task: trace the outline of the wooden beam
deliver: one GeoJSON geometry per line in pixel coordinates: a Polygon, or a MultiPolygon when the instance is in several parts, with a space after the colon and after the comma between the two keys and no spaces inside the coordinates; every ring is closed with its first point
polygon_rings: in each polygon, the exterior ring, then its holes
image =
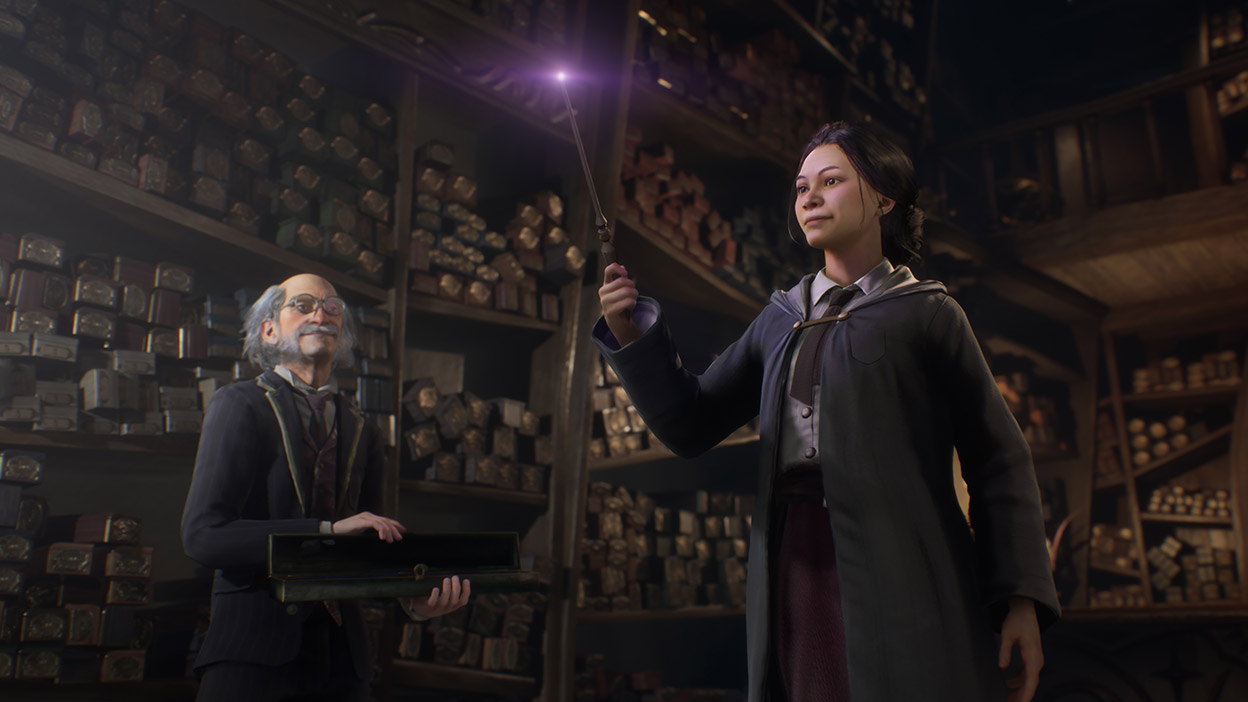
{"type": "Polygon", "coordinates": [[[1011,231],[1002,235],[1002,239],[1011,241],[1016,255],[1027,266],[1041,269],[1155,246],[1218,236],[1248,230],[1248,210],[1242,206],[1248,199],[1248,185],[1239,184],[1222,186],[1109,208],[1084,216],[1069,217],[1011,231]]]}
{"type": "Polygon", "coordinates": [[[1115,308],[1109,311],[1102,324],[1103,331],[1117,333],[1140,332],[1163,329],[1170,333],[1177,334],[1181,331],[1211,329],[1223,325],[1242,328],[1243,320],[1248,317],[1248,289],[1240,287],[1212,293],[1202,293],[1159,301],[1115,308]]]}
{"type": "Polygon", "coordinates": [[[1120,92],[1082,104],[1011,122],[951,140],[940,150],[945,153],[962,150],[987,142],[993,142],[1011,138],[1017,134],[1032,131],[1065,123],[1075,123],[1090,115],[1114,113],[1160,95],[1181,90],[1187,87],[1227,75],[1232,75],[1248,67],[1248,53],[1241,52],[1209,63],[1199,67],[1180,71],[1168,76],[1138,85],[1120,92]]]}
{"type": "Polygon", "coordinates": [[[1034,309],[1057,319],[1081,318],[1097,322],[1109,310],[1103,303],[1041,272],[1020,264],[985,247],[955,224],[939,217],[929,217],[925,225],[927,241],[933,252],[944,253],[963,259],[968,259],[986,270],[984,282],[1000,295],[1018,304],[1034,309]]]}

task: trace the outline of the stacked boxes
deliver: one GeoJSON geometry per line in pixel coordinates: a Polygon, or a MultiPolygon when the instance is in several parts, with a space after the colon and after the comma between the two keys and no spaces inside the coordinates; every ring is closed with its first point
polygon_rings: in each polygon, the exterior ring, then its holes
{"type": "Polygon", "coordinates": [[[0,679],[48,680],[60,683],[137,681],[144,678],[146,650],[154,634],[154,620],[139,609],[151,603],[152,549],[141,545],[142,521],[135,517],[106,513],[46,517],[48,503],[40,498],[22,494],[22,488],[38,484],[45,469],[45,456],[32,452],[0,450],[0,679]]]}
{"type": "Polygon", "coordinates": [[[870,4],[870,10],[865,5],[845,3],[826,3],[822,5],[817,28],[858,70],[864,84],[890,101],[902,110],[916,117],[920,116],[927,97],[918,77],[922,75],[922,62],[917,68],[910,64],[926,60],[913,48],[925,45],[916,28],[915,3],[911,0],[884,0],[870,4]]]}
{"type": "MultiPolygon", "coordinates": [[[[1093,524],[1090,542],[1090,564],[1094,567],[1100,567],[1129,578],[1126,574],[1140,569],[1138,547],[1135,540],[1135,532],[1132,528],[1105,524],[1093,524]]],[[[1136,580],[1131,582],[1108,585],[1090,585],[1089,590],[1089,606],[1096,608],[1119,608],[1142,607],[1147,605],[1147,598],[1142,583],[1136,580]]],[[[1100,583],[1113,576],[1098,575],[1093,582],[1100,583]]]]}
{"type": "Polygon", "coordinates": [[[653,497],[604,483],[590,483],[581,548],[584,570],[577,587],[577,606],[582,609],[605,610],[669,609],[705,605],[744,606],[749,531],[754,503],[752,496],[700,491],[653,497]]]}
{"type": "Polygon", "coordinates": [[[1090,557],[1092,565],[1121,570],[1131,571],[1139,569],[1139,555],[1134,530],[1128,527],[1099,524],[1095,524],[1092,528],[1090,543],[1090,557]]]}
{"type": "Polygon", "coordinates": [[[709,29],[706,11],[701,5],[660,0],[648,0],[641,5],[638,41],[635,54],[634,77],[640,84],[654,86],[702,110],[755,139],[765,148],[784,154],[797,154],[829,113],[823,77],[800,68],[801,56],[795,42],[779,30],[768,31],[740,44],[730,44],[723,35],[709,29]]]}
{"type": "Polygon", "coordinates": [[[1217,58],[1244,48],[1246,39],[1245,12],[1241,3],[1222,3],[1220,8],[1210,12],[1208,19],[1208,41],[1207,48],[1211,58],[1217,58]]]}
{"type": "Polygon", "coordinates": [[[1174,452],[1186,448],[1191,442],[1200,440],[1210,432],[1204,421],[1189,419],[1188,415],[1174,414],[1163,418],[1147,418],[1139,416],[1131,418],[1127,423],[1128,434],[1133,464],[1138,468],[1164,458],[1174,452]]]}
{"type": "Polygon", "coordinates": [[[1133,372],[1133,389],[1135,393],[1143,393],[1163,391],[1178,391],[1211,387],[1237,385],[1240,381],[1240,370],[1236,353],[1233,349],[1203,354],[1199,359],[1191,359],[1185,364],[1180,356],[1167,356],[1133,372]]]}
{"type": "Polygon", "coordinates": [[[418,151],[409,261],[411,290],[470,306],[515,313],[556,323],[560,320],[559,288],[581,277],[586,263],[584,252],[570,242],[568,232],[563,228],[564,200],[556,193],[544,190],[515,205],[503,231],[490,230],[486,218],[477,212],[478,198],[476,181],[454,171],[454,148],[442,142],[429,142],[418,151]]]}
{"type": "MultiPolygon", "coordinates": [[[[592,421],[592,436],[588,449],[588,457],[591,461],[628,456],[649,450],[662,448],[662,444],[648,428],[609,364],[597,358],[594,363],[594,382],[596,387],[591,391],[592,421]]],[[[758,428],[756,419],[734,432],[733,437],[757,435],[758,428]]]]}
{"type": "Polygon", "coordinates": [[[541,47],[558,48],[566,44],[567,0],[495,0],[482,3],[462,3],[491,24],[521,39],[532,42],[541,47]]]}
{"type": "Polygon", "coordinates": [[[573,685],[575,699],[579,702],[612,702],[616,700],[635,700],[642,702],[743,702],[746,698],[743,692],[735,690],[689,689],[664,686],[661,674],[654,670],[608,670],[605,665],[605,657],[600,654],[580,654],[576,659],[573,685]]]}
{"type": "Polygon", "coordinates": [[[657,439],[647,429],[644,422],[609,364],[595,358],[597,371],[595,379],[597,386],[592,391],[593,426],[591,439],[588,449],[588,458],[592,461],[612,457],[625,456],[661,446],[657,439]]]}
{"type": "Polygon", "coordinates": [[[1155,489],[1151,494],[1146,509],[1147,513],[1183,516],[1191,516],[1224,519],[1232,519],[1230,492],[1225,489],[1189,489],[1176,485],[1170,485],[1155,489]]]}
{"type": "Polygon", "coordinates": [[[421,479],[455,483],[463,483],[545,494],[549,475],[554,459],[549,415],[540,416],[528,409],[522,401],[505,398],[482,399],[470,392],[443,395],[430,377],[409,383],[404,396],[404,406],[415,425],[403,434],[409,453],[403,470],[421,479]]]}
{"type": "MultiPolygon", "coordinates": [[[[242,318],[260,291],[238,290],[233,296],[195,295],[196,271],[174,262],[151,263],[127,257],[98,254],[75,256],[58,239],[36,234],[0,235],[0,261],[8,272],[7,305],[0,310],[6,331],[0,332],[0,356],[8,362],[0,367],[0,423],[30,430],[135,435],[199,433],[205,406],[215,391],[226,384],[258,374],[258,369],[243,360],[242,318]]],[[[356,307],[359,368],[341,371],[340,384],[385,429],[393,426],[393,393],[389,386],[389,314],[383,310],[356,307]]]]}
{"type": "Polygon", "coordinates": [[[999,374],[995,376],[995,382],[1013,416],[1022,430],[1029,445],[1035,448],[1059,450],[1068,448],[1068,444],[1059,437],[1056,402],[1054,398],[1033,393],[1030,373],[1020,371],[1008,374],[999,374]]]}
{"type": "Polygon", "coordinates": [[[788,241],[783,215],[766,216],[759,210],[745,208],[730,217],[714,207],[703,182],[698,176],[675,168],[676,158],[672,147],[666,144],[643,145],[643,135],[637,127],[630,127],[627,133],[620,188],[625,216],[634,219],[644,228],[655,232],[693,261],[711,270],[730,284],[755,297],[765,299],[773,290],[790,286],[804,274],[809,266],[808,253],[792,246],[788,241]]]}
{"type": "Polygon", "coordinates": [[[389,107],[329,86],[296,68],[290,59],[239,30],[225,28],[168,0],[139,4],[103,1],[84,4],[52,1],[23,4],[0,16],[0,56],[0,129],[81,165],[200,212],[248,234],[265,236],[283,247],[341,269],[379,286],[388,280],[387,261],[394,251],[392,200],[397,169],[393,112],[389,107]]]}
{"type": "Polygon", "coordinates": [[[348,369],[338,369],[336,375],[341,391],[354,395],[356,403],[364,415],[379,427],[384,443],[392,447],[397,440],[397,411],[394,404],[393,366],[390,359],[390,313],[384,309],[359,306],[349,310],[355,314],[355,329],[357,336],[355,367],[348,369]]]}
{"type": "MultiPolygon", "coordinates": [[[[542,592],[505,594],[476,594],[468,606],[449,614],[423,622],[411,622],[405,615],[399,614],[400,633],[396,654],[401,658],[502,673],[532,676],[540,670],[547,595],[542,592]]],[[[553,569],[550,562],[522,553],[522,569],[539,571],[542,581],[548,583],[553,569]]]]}
{"type": "Polygon", "coordinates": [[[1151,567],[1151,579],[1156,600],[1168,603],[1191,603],[1242,600],[1242,592],[1237,571],[1234,532],[1229,530],[1200,528],[1180,528],[1172,535],[1168,535],[1156,546],[1150,548],[1146,554],[1151,567]]]}

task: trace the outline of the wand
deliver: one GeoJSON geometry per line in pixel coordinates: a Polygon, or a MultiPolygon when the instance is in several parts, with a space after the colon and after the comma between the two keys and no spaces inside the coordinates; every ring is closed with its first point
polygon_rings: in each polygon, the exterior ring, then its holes
{"type": "Polygon", "coordinates": [[[600,204],[573,109],[566,86],[567,73],[559,72],[557,76],[561,88],[575,140],[579,153],[582,168],[585,175],[596,216],[597,235],[601,243],[601,250],[603,258],[606,264],[617,263],[617,258],[612,235],[600,204]]]}

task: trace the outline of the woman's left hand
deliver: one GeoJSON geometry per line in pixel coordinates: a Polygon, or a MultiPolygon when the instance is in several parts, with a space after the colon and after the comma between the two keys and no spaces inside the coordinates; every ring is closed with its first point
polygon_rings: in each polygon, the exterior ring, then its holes
{"type": "Polygon", "coordinates": [[[1009,611],[1002,625],[1001,636],[1002,640],[999,655],[999,666],[1003,669],[1009,666],[1015,645],[1019,648],[1023,667],[1019,676],[1006,682],[1011,691],[1008,697],[1008,702],[1031,702],[1037,689],[1040,671],[1044,664],[1040,633],[1035,611],[1035,603],[1029,597],[1009,597],[1009,611]]]}

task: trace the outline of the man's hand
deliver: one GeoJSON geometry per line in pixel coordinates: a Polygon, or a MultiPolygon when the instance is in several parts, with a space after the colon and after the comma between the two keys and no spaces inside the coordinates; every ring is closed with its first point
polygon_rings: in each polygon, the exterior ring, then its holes
{"type": "Polygon", "coordinates": [[[402,535],[405,531],[405,527],[397,521],[369,512],[362,512],[355,515],[333,523],[331,529],[334,534],[352,534],[361,533],[368,530],[375,530],[378,534],[378,538],[389,543],[402,539],[402,535]]]}
{"type": "Polygon", "coordinates": [[[641,336],[641,331],[632,320],[632,314],[637,302],[638,292],[634,283],[627,275],[627,270],[618,263],[611,263],[604,271],[604,282],[598,291],[605,321],[621,347],[625,346],[641,336]],[[611,280],[612,275],[618,276],[611,280]]]}
{"type": "Polygon", "coordinates": [[[471,595],[471,589],[470,580],[466,579],[461,580],[458,575],[450,578],[444,578],[441,589],[435,587],[427,600],[422,598],[399,598],[404,609],[410,613],[425,618],[431,618],[441,616],[457,610],[467,604],[471,595]]]}
{"type": "Polygon", "coordinates": [[[1003,669],[1009,666],[1012,656],[1013,648],[1017,645],[1020,650],[1023,667],[1021,674],[1017,677],[1008,681],[1007,685],[1012,691],[1008,697],[1008,702],[1032,702],[1038,683],[1040,671],[1044,664],[1044,660],[1038,623],[1035,612],[1035,603],[1028,597],[1009,597],[1009,611],[1003,623],[1001,634],[1002,640],[999,656],[999,666],[1003,669]]]}

